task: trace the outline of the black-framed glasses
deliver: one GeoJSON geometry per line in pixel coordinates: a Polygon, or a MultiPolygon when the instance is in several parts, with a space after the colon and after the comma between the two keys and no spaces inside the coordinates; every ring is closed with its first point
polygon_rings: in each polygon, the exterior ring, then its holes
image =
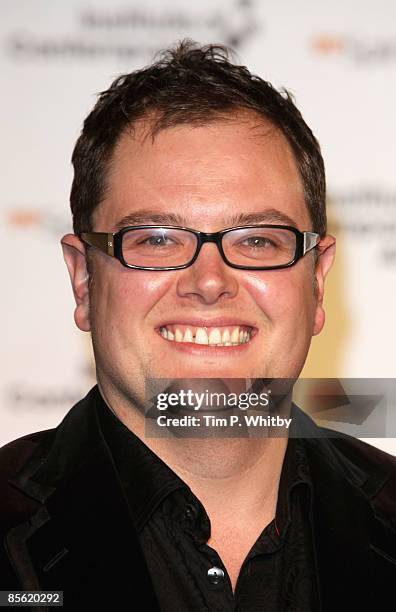
{"type": "Polygon", "coordinates": [[[146,270],[173,270],[186,268],[194,263],[204,242],[214,242],[217,246],[221,256],[225,263],[233,268],[251,270],[264,270],[286,268],[291,266],[317,245],[320,237],[317,233],[306,231],[302,232],[291,226],[262,224],[229,228],[218,232],[209,233],[178,226],[144,225],[125,227],[115,233],[97,232],[82,232],[78,235],[83,242],[102,251],[108,255],[117,258],[125,267],[146,270]]]}

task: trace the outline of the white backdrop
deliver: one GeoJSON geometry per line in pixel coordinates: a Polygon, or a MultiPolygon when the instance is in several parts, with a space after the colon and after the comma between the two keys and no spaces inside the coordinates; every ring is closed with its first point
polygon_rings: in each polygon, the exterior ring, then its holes
{"type": "MultiPolygon", "coordinates": [[[[285,86],[294,94],[299,108],[321,143],[327,169],[330,227],[338,239],[337,261],[327,284],[327,327],[315,340],[303,374],[313,377],[395,377],[396,249],[396,4],[391,0],[334,2],[269,0],[223,0],[188,3],[182,0],[147,0],[144,5],[136,0],[94,0],[87,2],[80,0],[3,0],[0,7],[0,43],[2,143],[1,150],[2,319],[5,323],[1,341],[0,422],[0,445],[25,433],[55,426],[66,412],[95,383],[90,336],[76,329],[73,319],[74,302],[59,240],[72,227],[68,201],[72,177],[70,156],[84,117],[95,101],[95,94],[106,88],[117,75],[150,63],[155,52],[186,36],[201,42],[222,42],[234,47],[241,62],[278,87],[285,86]]],[[[396,439],[366,440],[396,454],[396,439]]]]}

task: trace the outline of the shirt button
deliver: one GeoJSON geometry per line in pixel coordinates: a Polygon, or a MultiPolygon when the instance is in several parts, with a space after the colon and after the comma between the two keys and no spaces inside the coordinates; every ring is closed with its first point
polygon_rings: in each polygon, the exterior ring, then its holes
{"type": "Polygon", "coordinates": [[[214,566],[214,567],[210,568],[207,573],[207,577],[210,583],[215,584],[217,584],[223,581],[224,577],[224,571],[220,568],[214,566]]]}
{"type": "Polygon", "coordinates": [[[187,505],[184,512],[184,517],[187,519],[193,519],[195,516],[195,508],[191,505],[187,505]]]}

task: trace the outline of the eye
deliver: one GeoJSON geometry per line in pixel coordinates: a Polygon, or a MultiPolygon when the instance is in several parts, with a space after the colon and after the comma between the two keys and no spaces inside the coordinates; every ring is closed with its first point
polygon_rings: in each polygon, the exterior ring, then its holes
{"type": "Polygon", "coordinates": [[[254,236],[252,236],[247,238],[241,243],[242,245],[247,244],[247,246],[251,247],[256,248],[275,247],[276,246],[273,241],[266,237],[254,236]]]}
{"type": "Polygon", "coordinates": [[[174,242],[169,237],[165,236],[161,236],[155,235],[156,236],[151,236],[139,242],[138,244],[147,244],[151,246],[166,246],[164,245],[171,243],[169,242],[174,242]]]}
{"type": "Polygon", "coordinates": [[[131,233],[131,239],[130,246],[137,248],[151,248],[155,250],[166,248],[180,247],[180,243],[179,236],[176,236],[174,232],[172,234],[169,232],[151,232],[144,231],[144,232],[136,235],[136,236],[131,233]]]}

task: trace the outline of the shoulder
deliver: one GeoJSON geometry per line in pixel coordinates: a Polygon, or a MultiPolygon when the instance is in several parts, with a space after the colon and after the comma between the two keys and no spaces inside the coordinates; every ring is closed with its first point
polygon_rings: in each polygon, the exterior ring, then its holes
{"type": "Polygon", "coordinates": [[[371,502],[378,513],[383,513],[394,522],[394,528],[396,524],[394,520],[396,510],[396,457],[362,440],[343,434],[331,439],[333,446],[343,459],[344,463],[352,466],[355,474],[355,483],[367,499],[371,502]]]}
{"type": "Polygon", "coordinates": [[[347,505],[352,505],[352,499],[357,500],[356,495],[351,491],[359,491],[359,495],[369,503],[376,516],[381,516],[384,522],[391,525],[394,530],[396,526],[394,518],[396,514],[396,457],[358,438],[327,428],[319,426],[304,412],[301,417],[305,434],[309,433],[305,440],[305,447],[308,451],[310,471],[313,475],[317,487],[326,495],[330,486],[339,496],[347,496],[344,500],[347,505]]]}
{"type": "Polygon", "coordinates": [[[27,434],[9,442],[0,448],[0,529],[16,524],[30,515],[42,500],[43,488],[52,488],[53,480],[66,478],[92,450],[101,441],[96,422],[96,403],[100,396],[96,385],[65,414],[62,420],[56,427],[27,434]]]}
{"type": "Polygon", "coordinates": [[[296,425],[297,437],[304,438],[304,446],[307,452],[310,469],[317,483],[321,481],[330,482],[336,487],[340,487],[341,483],[347,481],[352,487],[358,488],[366,499],[383,504],[396,511],[396,457],[358,438],[317,424],[309,415],[294,404],[292,413],[296,418],[296,425]]]}
{"type": "Polygon", "coordinates": [[[320,438],[325,438],[327,443],[332,446],[335,451],[349,462],[367,473],[376,472],[380,472],[396,474],[396,457],[363,440],[335,430],[317,426],[320,433],[320,438]]]}
{"type": "Polygon", "coordinates": [[[388,469],[392,471],[396,470],[396,458],[395,456],[380,449],[373,445],[348,434],[316,424],[312,417],[293,403],[292,415],[297,421],[296,435],[307,439],[310,445],[325,453],[332,450],[363,469],[368,468],[388,469]]]}
{"type": "Polygon", "coordinates": [[[2,482],[14,476],[29,462],[29,464],[33,461],[35,465],[39,465],[41,460],[45,458],[49,450],[53,445],[57,445],[66,451],[71,447],[76,439],[77,435],[81,430],[86,431],[88,427],[84,427],[89,406],[91,408],[100,394],[96,384],[87,394],[87,395],[76,403],[64,416],[62,420],[56,427],[30,433],[9,442],[0,448],[0,481],[2,482]]]}
{"type": "Polygon", "coordinates": [[[384,451],[373,445],[357,438],[345,434],[341,435],[339,434],[332,439],[333,443],[337,448],[341,452],[349,458],[350,460],[369,465],[379,467],[387,468],[392,471],[396,471],[396,457],[393,455],[384,451]]]}
{"type": "MultiPolygon", "coordinates": [[[[55,429],[49,429],[28,434],[9,442],[0,448],[0,528],[2,529],[18,522],[23,519],[25,515],[30,513],[34,509],[35,504],[19,491],[14,485],[12,481],[13,479],[27,463],[31,461],[46,441],[52,440],[55,429]]],[[[37,457],[38,462],[41,459],[37,457]]]]}
{"type": "Polygon", "coordinates": [[[36,432],[30,433],[9,442],[0,448],[0,471],[1,479],[8,476],[10,477],[21,469],[25,462],[30,459],[37,447],[47,438],[52,435],[55,430],[53,429],[49,429],[36,432]]]}

